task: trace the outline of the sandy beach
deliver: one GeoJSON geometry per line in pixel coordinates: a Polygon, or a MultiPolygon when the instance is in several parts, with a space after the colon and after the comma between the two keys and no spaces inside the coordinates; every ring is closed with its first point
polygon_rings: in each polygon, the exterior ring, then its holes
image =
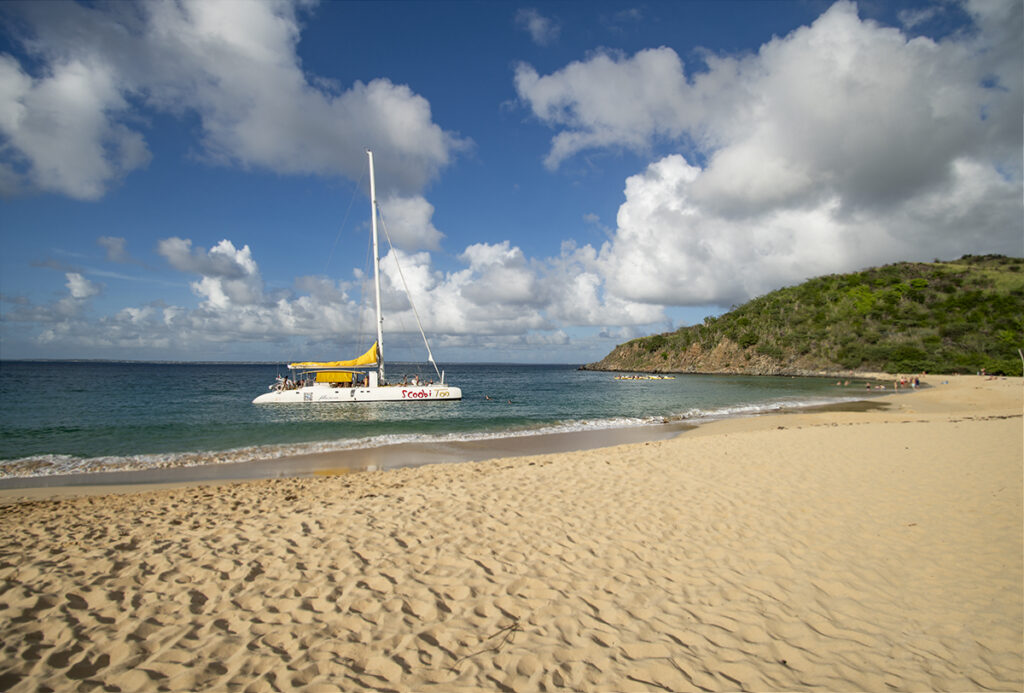
{"type": "Polygon", "coordinates": [[[885,409],[792,413],[715,422],[666,440],[579,451],[368,472],[176,487],[57,499],[45,489],[18,503],[6,491],[0,547],[0,690],[190,690],[583,691],[714,690],[1020,691],[1024,685],[1023,380],[930,375],[927,390],[888,398],[885,409]]]}

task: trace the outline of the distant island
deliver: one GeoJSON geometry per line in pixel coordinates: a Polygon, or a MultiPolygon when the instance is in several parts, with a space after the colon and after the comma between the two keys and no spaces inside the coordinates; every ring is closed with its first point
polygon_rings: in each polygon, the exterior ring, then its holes
{"type": "Polygon", "coordinates": [[[619,345],[601,361],[583,366],[583,370],[766,375],[815,375],[851,372],[922,373],[984,373],[1022,376],[1022,361],[1017,349],[1024,348],[1024,259],[994,255],[978,256],[967,255],[953,262],[899,263],[848,274],[820,277],[755,298],[721,316],[671,332],[636,339],[619,345]]]}

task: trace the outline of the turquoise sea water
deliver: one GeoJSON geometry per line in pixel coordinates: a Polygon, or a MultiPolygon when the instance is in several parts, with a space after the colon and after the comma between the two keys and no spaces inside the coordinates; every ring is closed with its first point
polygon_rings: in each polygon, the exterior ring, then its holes
{"type": "MultiPolygon", "coordinates": [[[[669,421],[693,421],[863,398],[868,393],[858,388],[837,388],[835,379],[682,375],[673,380],[615,380],[612,374],[580,371],[573,366],[467,364],[447,366],[447,381],[462,388],[463,401],[295,405],[254,405],[250,402],[284,370],[277,365],[113,362],[4,362],[0,362],[0,477],[183,466],[273,459],[306,453],[379,446],[399,442],[443,442],[657,424],[669,421]]],[[[406,374],[435,377],[425,365],[389,363],[388,376],[393,382],[406,374]]]]}

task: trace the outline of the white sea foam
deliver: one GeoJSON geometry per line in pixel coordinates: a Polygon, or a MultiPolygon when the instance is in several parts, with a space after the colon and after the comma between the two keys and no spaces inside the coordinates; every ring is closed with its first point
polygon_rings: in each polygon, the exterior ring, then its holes
{"type": "Polygon", "coordinates": [[[863,399],[862,397],[818,397],[816,398],[783,399],[766,402],[736,405],[707,410],[701,409],[691,409],[681,414],[680,419],[692,423],[702,423],[726,418],[747,416],[826,405],[835,404],[863,399]]]}

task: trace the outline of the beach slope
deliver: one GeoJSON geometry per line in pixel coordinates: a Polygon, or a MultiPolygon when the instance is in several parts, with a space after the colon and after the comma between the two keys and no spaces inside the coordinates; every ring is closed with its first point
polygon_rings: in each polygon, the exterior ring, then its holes
{"type": "Polygon", "coordinates": [[[794,413],[715,422],[670,440],[559,454],[300,479],[283,479],[78,498],[32,500],[0,506],[4,531],[0,541],[0,690],[330,690],[731,690],[1021,690],[1024,631],[1022,529],[1022,381],[932,377],[932,389],[893,397],[884,411],[794,413]]]}

